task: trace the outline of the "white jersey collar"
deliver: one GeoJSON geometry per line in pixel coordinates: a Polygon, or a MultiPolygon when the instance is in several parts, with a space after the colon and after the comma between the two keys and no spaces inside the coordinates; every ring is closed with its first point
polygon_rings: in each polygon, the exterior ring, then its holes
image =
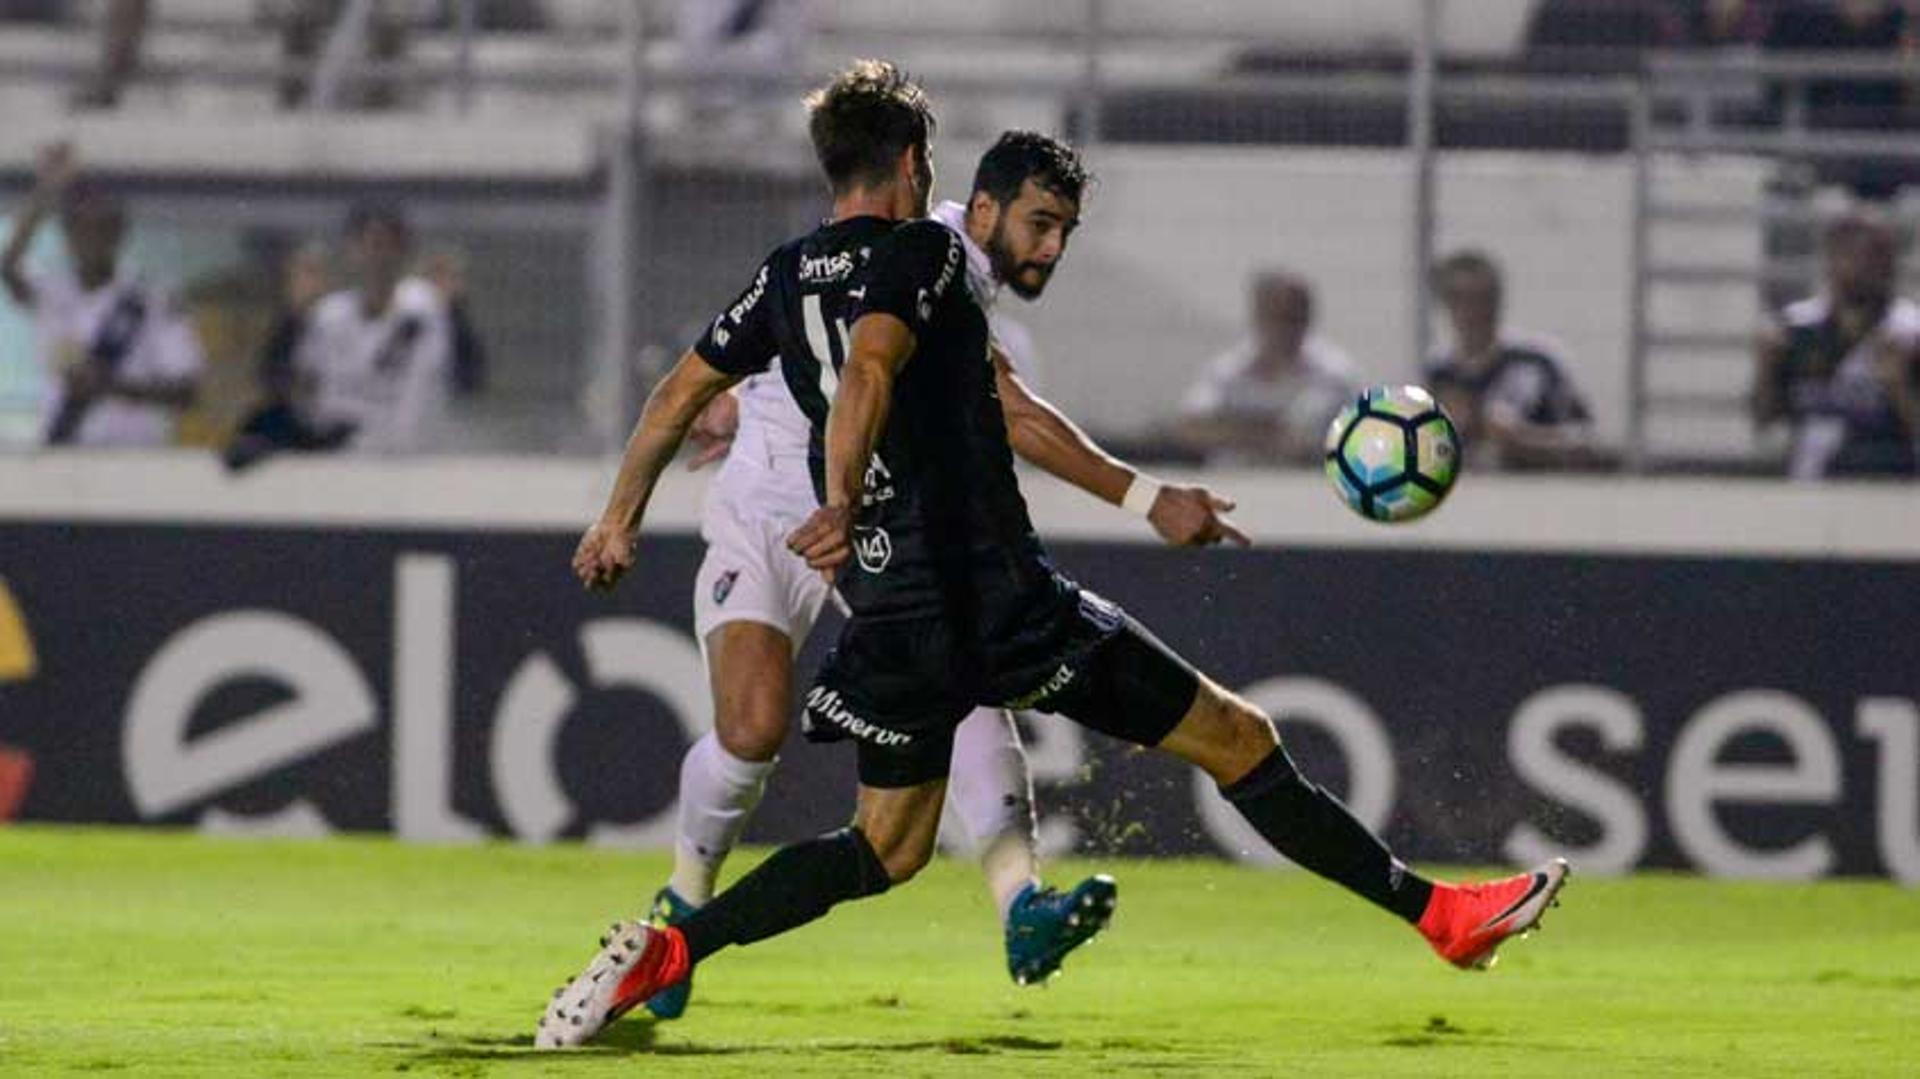
{"type": "Polygon", "coordinates": [[[941,202],[931,212],[931,216],[959,236],[963,243],[967,258],[969,284],[982,309],[991,309],[999,293],[999,284],[993,274],[989,257],[970,237],[965,226],[966,206],[950,200],[941,202]]]}

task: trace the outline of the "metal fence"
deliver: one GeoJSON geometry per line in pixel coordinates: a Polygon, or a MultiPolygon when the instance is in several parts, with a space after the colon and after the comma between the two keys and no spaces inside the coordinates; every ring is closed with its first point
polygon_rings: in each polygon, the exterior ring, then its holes
{"type": "MultiPolygon", "coordinates": [[[[1912,76],[1909,63],[1856,57],[1656,56],[1620,75],[1515,73],[1442,55],[1451,38],[1495,35],[1460,18],[1501,8],[1403,0],[1354,8],[1402,35],[1390,63],[1313,66],[1270,34],[1282,16],[1261,5],[1214,5],[1183,34],[1173,16],[1130,0],[1041,6],[992,2],[968,20],[924,1],[866,27],[837,5],[800,58],[691,56],[674,40],[669,4],[567,4],[569,21],[543,46],[480,34],[468,3],[402,60],[370,61],[343,49],[301,62],[237,46],[211,56],[162,47],[141,68],[150,104],[186,113],[198,93],[259,94],[293,73],[311,80],[320,111],[346,87],[383,79],[412,89],[411,123],[476,133],[574,126],[592,147],[581,163],[527,179],[508,150],[451,167],[360,168],[293,176],[158,150],[111,166],[137,196],[141,219],[240,253],[227,276],[256,282],[271,273],[265,260],[302,237],[330,233],[350,198],[372,192],[405,198],[431,242],[456,242],[472,257],[476,317],[495,354],[495,389],[467,407],[463,449],[593,452],[617,445],[648,381],[775,242],[815,220],[824,204],[793,99],[853,52],[887,51],[919,64],[941,107],[945,191],[968,174],[972,152],[1004,126],[1034,126],[1070,133],[1104,176],[1072,259],[1044,303],[1013,312],[1037,331],[1048,393],[1101,433],[1144,445],[1207,357],[1243,334],[1241,286],[1250,270],[1280,262],[1320,281],[1323,329],[1349,343],[1369,377],[1412,379],[1440,329],[1429,307],[1425,270],[1435,254],[1457,246],[1488,246],[1508,264],[1514,320],[1566,339],[1601,414],[1601,429],[1630,469],[1752,468],[1769,453],[1744,416],[1751,328],[1767,307],[1813,283],[1809,225],[1826,211],[1824,162],[1920,162],[1920,138],[1883,129],[1831,130],[1804,103],[1803,87],[1819,78],[1912,76]]],[[[82,78],[92,60],[80,53],[0,57],[0,89],[82,78]]],[[[358,129],[359,118],[262,115],[244,130],[358,129]]],[[[116,121],[80,120],[70,126],[112,148],[116,121]]],[[[17,167],[0,181],[17,193],[27,178],[17,167]]]]}

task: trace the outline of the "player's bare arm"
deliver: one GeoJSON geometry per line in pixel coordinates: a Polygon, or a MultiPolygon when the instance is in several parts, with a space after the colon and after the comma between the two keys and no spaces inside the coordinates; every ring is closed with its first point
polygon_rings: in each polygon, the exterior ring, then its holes
{"type": "Polygon", "coordinates": [[[1591,426],[1585,422],[1556,425],[1540,424],[1528,420],[1514,409],[1496,401],[1489,403],[1484,412],[1484,431],[1487,437],[1516,459],[1546,465],[1574,464],[1588,458],[1593,451],[1591,426]]]}
{"type": "MultiPolygon", "coordinates": [[[[1124,506],[1135,483],[1145,479],[1143,473],[1113,457],[1053,405],[1032,392],[1019,377],[998,345],[993,345],[991,354],[1010,445],[1021,457],[1058,478],[1116,506],[1124,506]]],[[[1203,546],[1228,541],[1247,547],[1249,538],[1223,516],[1236,505],[1204,487],[1163,485],[1146,480],[1154,494],[1144,513],[1155,530],[1167,543],[1177,546],[1203,546]]]]}
{"type": "Polygon", "coordinates": [[[729,392],[717,395],[699,415],[689,433],[688,438],[692,451],[686,466],[689,471],[695,471],[728,455],[738,431],[740,422],[740,404],[736,394],[729,392]]]}
{"type": "Polygon", "coordinates": [[[697,417],[710,402],[737,381],[689,350],[651,392],[624,452],[611,495],[601,517],[584,535],[573,558],[573,571],[588,589],[610,590],[633,564],[633,541],[658,478],[677,451],[697,417]]]}
{"type": "Polygon", "coordinates": [[[890,410],[894,383],[916,347],[916,336],[907,324],[891,314],[876,312],[862,316],[852,327],[846,360],[830,410],[825,435],[825,503],[789,537],[788,547],[831,579],[834,570],[849,558],[852,517],[864,492],[865,474],[890,410]]]}
{"type": "Polygon", "coordinates": [[[1920,379],[1920,352],[1910,342],[1881,334],[1874,350],[1874,370],[1891,407],[1903,426],[1910,432],[1920,429],[1920,385],[1916,385],[1916,379],[1920,379]]]}
{"type": "Polygon", "coordinates": [[[0,280],[13,300],[23,306],[31,306],[35,298],[34,290],[24,271],[25,257],[41,224],[56,209],[77,168],[71,146],[66,143],[56,143],[41,149],[37,164],[36,183],[16,216],[14,226],[4,251],[0,256],[0,280]]]}

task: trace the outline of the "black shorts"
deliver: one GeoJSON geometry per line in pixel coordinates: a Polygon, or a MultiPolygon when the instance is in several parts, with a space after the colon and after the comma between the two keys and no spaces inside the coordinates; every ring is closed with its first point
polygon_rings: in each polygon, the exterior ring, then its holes
{"type": "Polygon", "coordinates": [[[851,738],[858,742],[860,783],[875,788],[909,787],[948,776],[955,727],[977,706],[1053,712],[1108,735],[1145,746],[1157,745],[1186,715],[1199,689],[1198,672],[1117,606],[1092,593],[1073,588],[1056,601],[1036,606],[1015,632],[996,635],[990,643],[967,645],[956,641],[950,625],[938,618],[849,622],[806,696],[802,726],[810,740],[829,741],[851,738]]]}

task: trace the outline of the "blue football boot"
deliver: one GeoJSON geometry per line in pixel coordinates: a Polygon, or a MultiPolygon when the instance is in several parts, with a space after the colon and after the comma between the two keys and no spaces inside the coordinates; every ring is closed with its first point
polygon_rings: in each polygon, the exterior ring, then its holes
{"type": "MultiPolygon", "coordinates": [[[[682,1016],[690,1000],[692,981],[690,977],[658,993],[645,1002],[646,1010],[659,1020],[673,1020],[682,1016]]],[[[662,887],[655,897],[649,918],[650,924],[659,927],[671,926],[682,922],[697,909],[679,896],[671,887],[662,887]]]]}
{"type": "Polygon", "coordinates": [[[1117,884],[1110,875],[1101,874],[1090,877],[1066,893],[1030,884],[1015,897],[1008,915],[1005,937],[1009,972],[1015,982],[1022,985],[1042,983],[1058,971],[1065,956],[1100,933],[1109,924],[1117,903],[1117,884]]]}

